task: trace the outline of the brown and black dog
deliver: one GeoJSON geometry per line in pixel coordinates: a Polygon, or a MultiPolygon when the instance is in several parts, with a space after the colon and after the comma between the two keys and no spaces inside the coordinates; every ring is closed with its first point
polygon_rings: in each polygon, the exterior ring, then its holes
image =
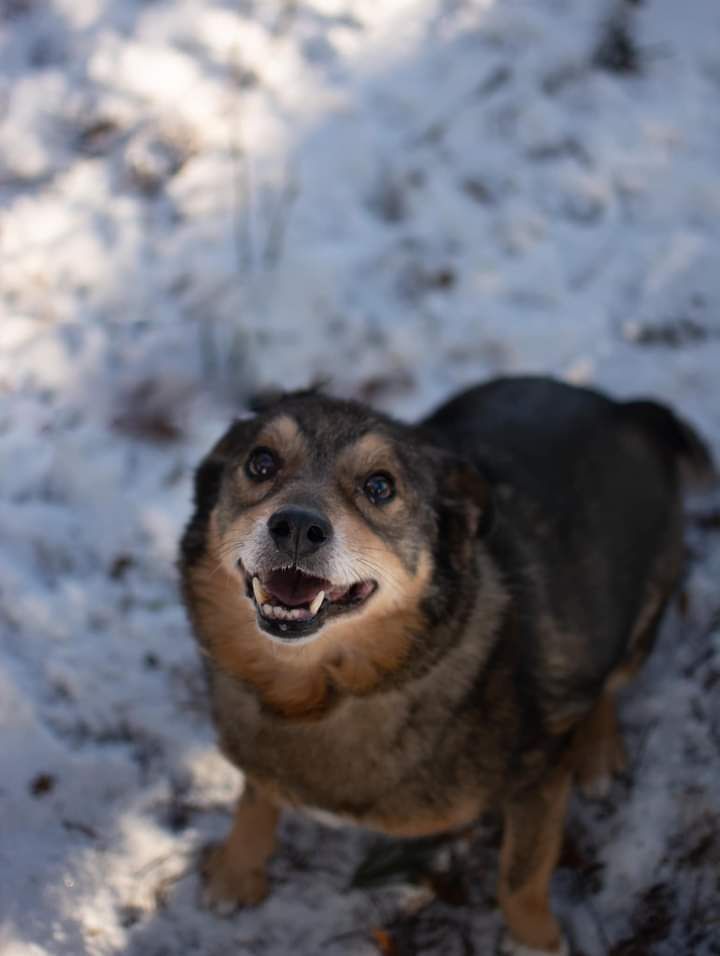
{"type": "Polygon", "coordinates": [[[667,408],[649,401],[618,403],[599,393],[543,378],[502,378],[464,392],[413,427],[360,405],[310,392],[286,394],[249,420],[236,421],[201,464],[196,475],[196,510],[181,543],[183,593],[206,666],[213,712],[222,750],[246,775],[230,836],[205,859],[206,895],[218,907],[258,903],[268,891],[265,871],[281,806],[313,808],[403,838],[463,828],[492,807],[503,813],[504,833],[500,858],[499,901],[510,932],[503,945],[506,953],[563,953],[567,947],[549,904],[549,884],[561,847],[566,803],[573,779],[583,788],[599,785],[623,766],[623,751],[615,716],[614,693],[639,667],[650,648],[660,619],[681,573],[683,546],[682,471],[713,472],[710,456],[697,435],[667,408]]]}

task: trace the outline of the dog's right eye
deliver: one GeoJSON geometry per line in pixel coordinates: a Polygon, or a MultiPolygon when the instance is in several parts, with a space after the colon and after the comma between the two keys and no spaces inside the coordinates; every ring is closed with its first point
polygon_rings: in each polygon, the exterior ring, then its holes
{"type": "Polygon", "coordinates": [[[378,473],[370,476],[366,479],[363,490],[366,496],[371,503],[377,505],[385,504],[393,498],[395,494],[395,488],[393,480],[391,476],[385,473],[378,473]]]}
{"type": "Polygon", "coordinates": [[[279,468],[279,463],[277,458],[273,452],[266,448],[257,448],[250,455],[246,463],[245,469],[248,476],[255,481],[263,481],[272,478],[277,472],[279,468]]]}

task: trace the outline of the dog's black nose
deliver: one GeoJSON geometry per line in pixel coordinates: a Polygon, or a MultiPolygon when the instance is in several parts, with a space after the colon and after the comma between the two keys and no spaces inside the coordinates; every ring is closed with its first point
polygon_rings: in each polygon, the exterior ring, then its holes
{"type": "Polygon", "coordinates": [[[268,529],[279,551],[293,558],[309,556],[317,551],[329,541],[332,536],[332,525],[322,514],[308,509],[297,507],[286,507],[274,513],[268,520],[268,529]]]}

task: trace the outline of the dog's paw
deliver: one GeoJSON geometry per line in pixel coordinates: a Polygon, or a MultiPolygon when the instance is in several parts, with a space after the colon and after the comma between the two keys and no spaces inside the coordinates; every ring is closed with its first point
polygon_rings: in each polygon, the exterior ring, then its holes
{"type": "Polygon", "coordinates": [[[515,940],[506,932],[501,938],[499,946],[497,950],[497,956],[570,956],[571,951],[565,938],[563,936],[556,947],[549,949],[541,949],[530,947],[515,940]]]}
{"type": "Polygon", "coordinates": [[[249,869],[233,854],[227,852],[223,843],[206,847],[202,854],[200,865],[200,873],[203,885],[201,896],[202,905],[220,916],[230,916],[240,907],[256,906],[263,901],[269,892],[269,884],[264,869],[249,869]]]}
{"type": "Polygon", "coordinates": [[[588,800],[599,801],[609,798],[613,783],[613,777],[607,774],[601,774],[596,776],[583,778],[578,780],[578,788],[583,797],[588,800]]]}
{"type": "Polygon", "coordinates": [[[628,762],[622,740],[618,735],[605,740],[594,752],[587,755],[585,759],[577,768],[577,786],[583,796],[588,799],[595,800],[605,799],[609,796],[614,778],[627,770],[628,762]]]}

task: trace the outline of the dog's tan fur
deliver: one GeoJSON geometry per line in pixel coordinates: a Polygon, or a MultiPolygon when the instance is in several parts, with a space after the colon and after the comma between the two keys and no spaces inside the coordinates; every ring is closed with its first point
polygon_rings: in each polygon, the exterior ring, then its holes
{"type": "Polygon", "coordinates": [[[256,905],[264,899],[269,890],[266,869],[266,865],[275,847],[279,807],[250,783],[246,783],[244,790],[237,803],[231,831],[223,843],[208,848],[203,859],[203,870],[206,881],[206,893],[209,900],[229,900],[240,901],[245,905],[256,905]]]}
{"type": "Polygon", "coordinates": [[[559,950],[562,938],[558,922],[550,910],[549,899],[550,880],[561,851],[567,799],[570,791],[571,775],[569,768],[563,765],[531,794],[524,794],[521,800],[507,800],[504,812],[504,828],[500,859],[499,902],[507,924],[514,938],[523,945],[546,952],[555,952],[559,950]]]}
{"type": "Polygon", "coordinates": [[[246,784],[228,840],[210,852],[204,864],[208,895],[213,902],[257,903],[268,890],[264,872],[281,806],[313,808],[400,837],[424,836],[467,827],[487,808],[500,809],[504,822],[498,899],[514,942],[547,954],[560,952],[563,938],[549,904],[549,885],[560,851],[566,803],[573,779],[589,790],[625,766],[615,703],[616,691],[635,674],[649,651],[682,564],[682,522],[677,473],[681,456],[707,466],[707,455],[697,437],[667,411],[650,403],[630,403],[625,419],[604,397],[553,384],[524,380],[517,386],[499,381],[450,403],[424,424],[438,442],[457,424],[456,443],[495,441],[502,445],[493,495],[506,516],[494,545],[485,545],[490,485],[473,467],[427,445],[427,431],[413,433],[363,408],[314,397],[291,398],[252,423],[237,423],[211,452],[198,473],[197,511],[183,541],[183,592],[205,660],[222,751],[246,773],[246,784]],[[310,642],[270,640],[248,583],[257,566],[279,568],[268,531],[273,513],[287,507],[319,508],[332,533],[322,564],[301,571],[342,590],[372,580],[375,588],[359,607],[333,608],[310,642]],[[534,420],[529,431],[512,391],[546,403],[538,419],[557,451],[555,472],[537,454],[534,420]],[[653,533],[633,554],[637,592],[626,589],[616,556],[626,556],[625,525],[642,511],[638,526],[653,533]],[[595,600],[597,579],[616,582],[603,593],[616,620],[616,631],[598,629],[584,602],[595,600]],[[365,477],[376,472],[394,476],[395,496],[380,508],[363,492],[365,477]],[[248,472],[249,455],[260,447],[275,455],[280,468],[265,479],[248,472]],[[620,458],[631,487],[622,516],[614,516],[618,493],[611,470],[620,458]],[[600,556],[567,519],[566,507],[594,531],[600,556]],[[586,508],[581,490],[601,466],[609,469],[586,508]],[[570,428],[580,449],[578,463],[567,449],[570,428]],[[568,504],[553,488],[556,481],[573,500],[568,504]],[[562,417],[561,402],[582,411],[562,417]],[[592,414],[601,428],[584,427],[592,414]]]}
{"type": "MultiPolygon", "coordinates": [[[[321,641],[306,646],[277,649],[256,629],[254,610],[244,594],[236,572],[223,559],[226,549],[212,521],[207,554],[192,571],[188,588],[194,599],[197,625],[206,638],[205,652],[229,674],[255,687],[266,707],[287,718],[320,717],[335,701],[335,692],[366,694],[387,674],[402,664],[410,650],[411,635],[423,626],[419,604],[431,573],[431,561],[428,555],[421,555],[415,576],[411,577],[393,554],[365,528],[348,519],[345,533],[354,534],[359,551],[380,552],[386,578],[391,584],[360,621],[352,618],[331,622],[321,641]]],[[[237,529],[233,527],[229,533],[235,536],[237,529]]]]}

